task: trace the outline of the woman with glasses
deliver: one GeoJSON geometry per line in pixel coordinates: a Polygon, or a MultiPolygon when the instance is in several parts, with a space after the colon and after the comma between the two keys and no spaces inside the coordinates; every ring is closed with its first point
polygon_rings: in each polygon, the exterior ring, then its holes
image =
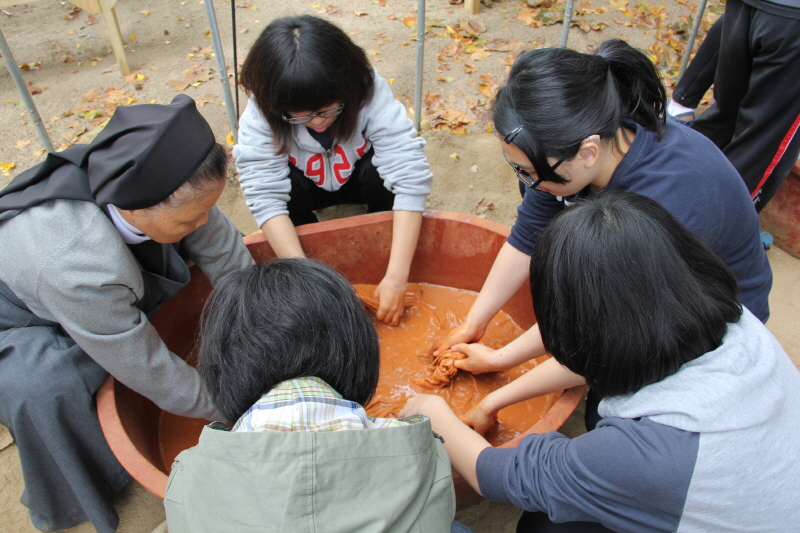
{"type": "MultiPolygon", "coordinates": [[[[504,370],[545,353],[538,326],[499,351],[474,343],[481,339],[491,318],[528,279],[529,256],[539,235],[552,218],[577,199],[603,189],[636,192],[656,200],[718,255],[737,278],[739,301],[763,322],[769,317],[767,300],[773,277],[759,237],[759,222],[747,190],[737,172],[714,143],[689,128],[665,121],[666,92],[651,61],[621,40],[603,42],[595,55],[563,49],[541,49],[522,54],[513,67],[506,86],[499,91],[494,102],[493,118],[504,154],[526,190],[508,241],[502,248],[480,294],[464,322],[441,343],[440,350],[452,347],[469,355],[455,365],[475,373],[504,370]]],[[[509,404],[583,382],[552,359],[525,375],[522,383],[514,383],[489,395],[468,417],[479,429],[489,426],[498,410],[509,404]]]]}
{"type": "Polygon", "coordinates": [[[652,198],[620,191],[599,194],[563,211],[548,225],[534,247],[530,262],[530,289],[545,345],[556,360],[604,397],[599,409],[604,417],[594,430],[571,439],[557,432],[527,435],[516,447],[495,448],[459,420],[439,395],[419,395],[410,399],[399,415],[421,414],[430,417],[435,432],[442,436],[454,469],[488,500],[510,502],[525,510],[515,530],[519,533],[794,531],[800,518],[800,464],[797,460],[797,436],[800,431],[800,375],[778,342],[755,316],[739,304],[736,278],[711,250],[652,198]]]}
{"type": "Polygon", "coordinates": [[[395,100],[387,82],[372,69],[365,53],[337,26],[313,16],[278,18],[266,27],[248,54],[242,69],[242,84],[250,94],[250,100],[240,121],[239,142],[234,151],[242,188],[250,210],[278,257],[302,257],[303,251],[294,227],[318,221],[315,210],[342,204],[367,204],[369,212],[395,210],[390,260],[385,275],[374,295],[379,302],[378,320],[396,324],[402,314],[404,293],[432,177],[424,152],[424,140],[419,138],[402,105],[395,100]]]}

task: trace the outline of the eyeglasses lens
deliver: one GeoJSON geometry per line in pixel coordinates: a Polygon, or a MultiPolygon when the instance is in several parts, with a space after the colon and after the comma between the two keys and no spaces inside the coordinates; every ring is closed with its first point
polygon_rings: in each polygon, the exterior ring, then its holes
{"type": "Polygon", "coordinates": [[[522,169],[518,166],[509,160],[507,155],[503,152],[504,157],[509,165],[510,165],[515,172],[518,179],[524,186],[538,190],[540,190],[539,185],[542,180],[536,180],[526,171],[522,169]]]}
{"type": "Polygon", "coordinates": [[[291,124],[303,124],[308,122],[312,120],[316,117],[327,118],[341,114],[345,106],[341,104],[341,106],[327,110],[322,112],[299,117],[285,117],[284,120],[291,124]]]}

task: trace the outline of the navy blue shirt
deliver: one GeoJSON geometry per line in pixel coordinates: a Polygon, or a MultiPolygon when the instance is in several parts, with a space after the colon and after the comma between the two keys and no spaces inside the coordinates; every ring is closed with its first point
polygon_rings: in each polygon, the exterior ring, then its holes
{"type": "MultiPolygon", "coordinates": [[[[739,285],[739,301],[764,323],[769,316],[768,297],[772,283],[772,273],[760,239],[759,219],[742,178],[720,150],[703,135],[683,125],[668,123],[663,137],[659,141],[656,134],[637,125],[634,142],[615,170],[605,190],[619,190],[638,193],[656,200],[691,231],[708,245],[733,273],[739,285]]],[[[539,235],[549,221],[565,207],[565,199],[541,191],[527,190],[507,242],[529,256],[539,235]]]]}

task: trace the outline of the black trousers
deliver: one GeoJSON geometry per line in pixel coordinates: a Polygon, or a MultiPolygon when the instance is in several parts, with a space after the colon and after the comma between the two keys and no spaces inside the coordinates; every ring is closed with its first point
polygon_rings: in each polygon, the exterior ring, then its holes
{"type": "Polygon", "coordinates": [[[337,205],[352,204],[366,204],[369,213],[392,210],[394,201],[394,194],[386,188],[382,179],[372,161],[374,150],[370,149],[354,166],[353,172],[348,180],[339,190],[332,192],[324,190],[316,185],[298,168],[290,164],[290,177],[292,188],[287,206],[290,218],[295,226],[318,222],[318,218],[313,211],[337,205]]]}
{"type": "Polygon", "coordinates": [[[682,105],[693,109],[697,107],[704,95],[714,82],[719,57],[721,41],[723,16],[715,21],[697,51],[694,57],[687,67],[672,94],[672,99],[682,105]]]}
{"type": "Polygon", "coordinates": [[[743,178],[753,198],[756,208],[759,212],[774,195],[790,171],[800,151],[800,82],[800,20],[765,12],[737,0],[727,0],[723,23],[719,61],[714,82],[715,103],[694,123],[693,128],[712,140],[725,154],[743,178]]]}

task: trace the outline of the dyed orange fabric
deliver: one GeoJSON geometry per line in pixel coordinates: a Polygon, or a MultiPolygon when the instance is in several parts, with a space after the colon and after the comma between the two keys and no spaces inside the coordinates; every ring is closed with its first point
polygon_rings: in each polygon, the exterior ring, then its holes
{"type": "Polygon", "coordinates": [[[428,390],[440,389],[449,385],[452,378],[457,374],[458,370],[455,365],[455,361],[466,358],[465,354],[458,352],[447,350],[438,355],[430,355],[421,358],[429,362],[426,368],[431,375],[427,377],[415,380],[415,384],[428,390]]]}

